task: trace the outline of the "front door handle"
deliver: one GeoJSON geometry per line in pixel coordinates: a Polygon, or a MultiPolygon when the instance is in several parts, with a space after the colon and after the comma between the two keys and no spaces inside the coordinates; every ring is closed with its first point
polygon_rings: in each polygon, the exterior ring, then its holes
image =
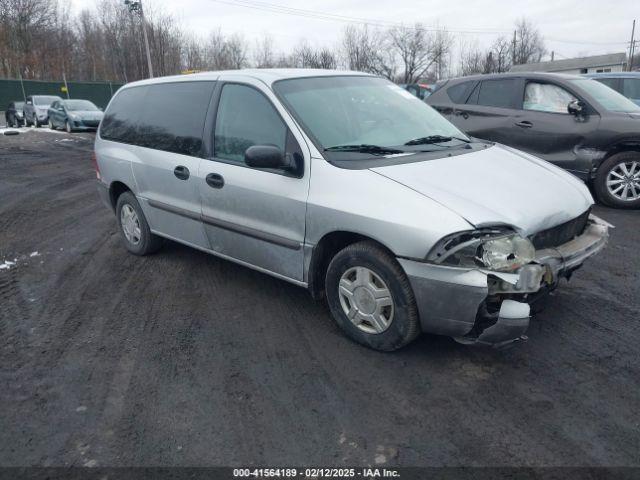
{"type": "Polygon", "coordinates": [[[189,178],[190,174],[189,170],[187,167],[179,165],[180,166],[176,166],[174,170],[174,174],[178,179],[182,180],[186,180],[189,178]]]}
{"type": "Polygon", "coordinates": [[[205,178],[206,182],[210,187],[219,189],[223,187],[224,185],[224,179],[221,175],[213,173],[209,173],[205,178]]]}
{"type": "Polygon", "coordinates": [[[517,126],[523,128],[530,128],[533,126],[532,122],[528,121],[521,121],[514,124],[517,126]]]}
{"type": "Polygon", "coordinates": [[[465,119],[467,119],[469,118],[469,114],[467,112],[463,111],[456,110],[455,112],[455,116],[461,116],[465,119]]]}

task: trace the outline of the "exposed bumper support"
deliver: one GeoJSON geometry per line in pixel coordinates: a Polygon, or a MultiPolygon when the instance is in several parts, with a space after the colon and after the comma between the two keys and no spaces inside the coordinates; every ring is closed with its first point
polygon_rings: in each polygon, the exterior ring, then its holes
{"type": "Polygon", "coordinates": [[[503,273],[486,270],[451,267],[402,259],[398,259],[410,280],[417,302],[423,331],[455,337],[465,343],[478,343],[498,346],[520,340],[528,328],[530,315],[529,303],[534,295],[554,289],[562,277],[568,278],[585,260],[602,250],[606,244],[610,225],[591,214],[590,220],[583,234],[561,246],[538,251],[534,262],[521,268],[517,273],[503,273]]]}

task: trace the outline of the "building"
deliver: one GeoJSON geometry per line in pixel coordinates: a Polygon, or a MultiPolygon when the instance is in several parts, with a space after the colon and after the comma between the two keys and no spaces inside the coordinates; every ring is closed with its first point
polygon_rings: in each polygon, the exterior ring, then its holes
{"type": "Polygon", "coordinates": [[[610,54],[559,60],[541,62],[516,65],[511,68],[510,72],[549,72],[571,74],[602,73],[605,72],[621,72],[626,70],[626,53],[615,53],[610,54]]]}

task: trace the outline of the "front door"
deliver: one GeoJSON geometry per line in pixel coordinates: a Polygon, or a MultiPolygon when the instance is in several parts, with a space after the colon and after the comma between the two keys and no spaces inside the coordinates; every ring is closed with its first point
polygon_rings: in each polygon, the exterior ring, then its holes
{"type": "Polygon", "coordinates": [[[512,141],[510,145],[549,161],[582,177],[586,175],[590,166],[576,156],[576,147],[584,143],[586,139],[595,134],[599,124],[600,118],[598,114],[588,108],[584,115],[576,116],[568,113],[568,104],[577,98],[572,94],[557,84],[535,81],[527,81],[524,90],[524,100],[522,106],[511,128],[512,141]]]}
{"type": "Polygon", "coordinates": [[[212,144],[210,159],[202,161],[200,169],[200,189],[204,227],[212,249],[219,254],[296,281],[303,281],[303,245],[305,233],[306,203],[309,185],[309,166],[310,154],[302,136],[272,93],[258,82],[247,79],[239,83],[224,83],[218,93],[215,123],[209,133],[212,144]],[[264,170],[248,167],[243,160],[245,152],[251,145],[276,145],[288,155],[294,156],[302,169],[297,173],[273,170],[264,170]]]}

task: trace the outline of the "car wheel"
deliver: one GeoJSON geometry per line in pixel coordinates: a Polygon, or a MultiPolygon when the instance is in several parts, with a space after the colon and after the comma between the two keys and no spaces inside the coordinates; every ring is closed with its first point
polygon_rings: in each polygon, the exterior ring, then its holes
{"type": "Polygon", "coordinates": [[[594,186],[598,200],[607,205],[613,207],[635,209],[640,208],[640,152],[629,151],[631,152],[623,152],[613,155],[604,161],[597,171],[594,186]]]}
{"type": "Polygon", "coordinates": [[[127,249],[133,254],[142,256],[156,252],[162,245],[162,238],[152,234],[143,212],[135,196],[130,192],[125,192],[119,196],[116,207],[116,213],[119,229],[127,249]]]}
{"type": "Polygon", "coordinates": [[[72,129],[71,125],[67,119],[65,122],[65,129],[67,133],[72,133],[73,130],[72,129]]]}
{"type": "Polygon", "coordinates": [[[56,130],[55,126],[54,126],[52,121],[49,117],[48,124],[49,129],[54,130],[56,130]]]}
{"type": "Polygon", "coordinates": [[[328,304],[335,322],[354,341],[379,351],[393,351],[406,345],[416,338],[420,332],[418,312],[413,292],[408,279],[402,268],[394,257],[384,249],[372,242],[365,241],[348,246],[336,254],[330,263],[326,274],[325,285],[328,304]]]}
{"type": "Polygon", "coordinates": [[[36,115],[34,115],[33,122],[33,126],[34,124],[35,128],[39,128],[41,125],[36,115]]]}

